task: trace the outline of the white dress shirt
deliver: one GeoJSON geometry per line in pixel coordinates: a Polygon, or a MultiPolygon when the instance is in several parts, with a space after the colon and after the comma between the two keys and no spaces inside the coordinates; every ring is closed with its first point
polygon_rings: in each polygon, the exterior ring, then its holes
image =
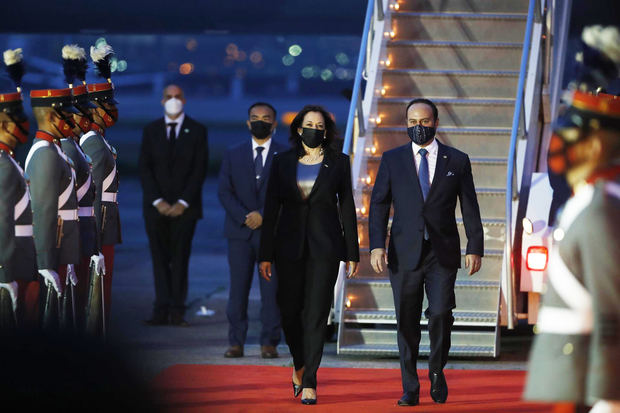
{"type": "Polygon", "coordinates": [[[178,138],[180,133],[181,127],[185,117],[184,111],[180,116],[175,119],[172,119],[167,116],[169,115],[165,115],[166,133],[167,138],[169,139],[170,133],[170,128],[168,125],[171,123],[176,123],[175,129],[176,135],[174,135],[178,138]]]}
{"type": "MultiPolygon", "coordinates": [[[[436,167],[437,160],[438,154],[438,144],[436,138],[434,138],[431,144],[425,147],[428,152],[426,156],[428,161],[429,173],[430,184],[432,184],[436,167]]],[[[413,150],[416,169],[419,176],[419,169],[421,160],[421,156],[418,152],[422,147],[413,142],[412,143],[412,150],[413,150]]]]}
{"type": "MultiPolygon", "coordinates": [[[[181,115],[175,119],[170,119],[166,113],[164,117],[166,128],[166,136],[169,140],[170,134],[170,130],[169,123],[176,123],[175,130],[177,139],[178,139],[183,121],[184,121],[185,115],[183,112],[181,115]]],[[[184,199],[176,200],[187,208],[189,205],[184,199]]],[[[163,198],[158,198],[151,204],[156,207],[159,202],[163,201],[163,198]]]]}
{"type": "Polygon", "coordinates": [[[263,166],[264,166],[266,161],[267,155],[268,154],[271,143],[271,138],[261,145],[260,145],[252,138],[253,160],[255,160],[258,155],[258,151],[256,151],[256,148],[260,146],[264,148],[262,152],[262,156],[263,166]]]}

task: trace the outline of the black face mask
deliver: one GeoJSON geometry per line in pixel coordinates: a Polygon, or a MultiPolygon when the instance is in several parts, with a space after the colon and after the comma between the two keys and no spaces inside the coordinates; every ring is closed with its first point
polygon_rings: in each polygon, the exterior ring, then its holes
{"type": "Polygon", "coordinates": [[[273,124],[268,122],[260,121],[252,121],[250,124],[251,128],[251,132],[253,136],[260,140],[267,138],[272,133],[271,129],[273,124]]]}
{"type": "Polygon", "coordinates": [[[430,141],[435,135],[436,131],[435,127],[430,127],[419,125],[415,125],[415,126],[407,128],[408,135],[412,141],[418,145],[422,145],[430,141]]]}
{"type": "Polygon", "coordinates": [[[320,146],[325,137],[325,131],[317,129],[309,128],[304,127],[301,134],[301,138],[304,144],[310,148],[315,148],[320,146]]]}

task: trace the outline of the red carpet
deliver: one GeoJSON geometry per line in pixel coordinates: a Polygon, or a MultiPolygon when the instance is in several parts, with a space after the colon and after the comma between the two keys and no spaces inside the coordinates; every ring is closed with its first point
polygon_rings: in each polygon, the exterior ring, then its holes
{"type": "Polygon", "coordinates": [[[319,369],[318,405],[312,406],[302,406],[298,398],[293,400],[290,381],[292,369],[288,367],[215,365],[175,365],[159,374],[154,381],[156,402],[167,411],[180,412],[306,412],[360,413],[365,412],[466,412],[470,413],[487,412],[514,412],[522,413],[551,411],[550,405],[525,403],[520,400],[525,377],[525,371],[479,370],[445,370],[449,388],[448,402],[443,405],[435,404],[429,396],[430,386],[426,371],[419,371],[421,382],[420,406],[414,407],[398,407],[395,402],[401,395],[400,371],[393,369],[324,368],[319,369]]]}

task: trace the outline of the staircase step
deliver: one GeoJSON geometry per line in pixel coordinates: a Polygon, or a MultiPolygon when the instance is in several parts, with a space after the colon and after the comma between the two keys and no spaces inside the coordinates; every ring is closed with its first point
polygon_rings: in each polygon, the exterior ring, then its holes
{"type": "Polygon", "coordinates": [[[387,55],[390,62],[390,69],[432,69],[455,70],[518,70],[522,51],[522,43],[480,42],[449,42],[415,41],[401,40],[403,41],[390,41],[387,45],[387,55]]]}
{"type": "MultiPolygon", "coordinates": [[[[506,158],[480,158],[470,157],[470,159],[474,181],[476,187],[501,189],[506,187],[507,162],[506,158]]],[[[381,156],[377,155],[372,155],[367,157],[367,174],[372,177],[376,177],[377,172],[381,161],[381,156]]]]}
{"type": "MultiPolygon", "coordinates": [[[[393,310],[394,304],[391,286],[389,280],[384,280],[372,278],[363,278],[359,277],[346,281],[344,295],[350,301],[352,309],[393,310]]],[[[471,312],[496,312],[498,308],[500,281],[489,281],[475,280],[471,279],[457,279],[455,283],[456,306],[458,311],[471,312]]],[[[425,297],[423,307],[427,308],[427,302],[425,297]]]]}
{"type": "Polygon", "coordinates": [[[449,98],[510,98],[514,97],[518,81],[518,72],[506,71],[475,71],[431,70],[390,69],[383,71],[383,86],[386,91],[385,97],[434,96],[449,98]]]}
{"type": "Polygon", "coordinates": [[[503,1],[495,0],[408,0],[399,4],[399,11],[426,12],[448,12],[471,13],[527,13],[528,7],[528,0],[507,0],[503,1]]]}
{"type": "MultiPolygon", "coordinates": [[[[348,323],[373,324],[396,324],[396,315],[394,310],[360,310],[349,308],[343,314],[343,322],[348,323]]],[[[469,312],[454,310],[453,315],[455,319],[454,326],[479,326],[496,327],[498,315],[497,311],[489,312],[469,312]]],[[[428,325],[428,320],[422,312],[421,324],[428,325]]]]}
{"type": "MultiPolygon", "coordinates": [[[[345,327],[341,332],[338,348],[338,354],[398,356],[398,350],[395,330],[361,329],[349,329],[345,327]]],[[[453,330],[451,336],[452,343],[449,355],[454,356],[481,356],[496,357],[496,331],[459,331],[453,330]]],[[[430,341],[427,331],[423,329],[418,354],[427,356],[430,352],[430,341]]]]}
{"type": "MultiPolygon", "coordinates": [[[[484,257],[482,259],[482,266],[479,272],[472,276],[467,275],[469,270],[465,267],[465,249],[463,248],[461,252],[461,267],[457,272],[457,280],[466,280],[473,279],[481,281],[496,281],[500,280],[503,256],[503,249],[490,249],[485,241],[484,257]]],[[[358,274],[358,278],[367,279],[389,281],[389,274],[385,267],[383,272],[378,274],[372,269],[370,262],[370,253],[367,246],[360,248],[360,261],[358,274]]]]}
{"type": "MultiPolygon", "coordinates": [[[[430,97],[426,96],[435,103],[438,109],[440,124],[445,127],[475,127],[479,128],[498,127],[506,128],[511,127],[514,110],[514,99],[451,99],[430,97]]],[[[398,126],[405,127],[406,107],[410,100],[418,96],[413,95],[408,98],[378,98],[377,112],[381,119],[381,125],[394,127],[398,126]]]]}
{"type": "Polygon", "coordinates": [[[452,13],[402,12],[398,11],[392,14],[392,29],[395,33],[395,39],[402,40],[466,41],[483,42],[492,39],[497,42],[518,42],[523,40],[527,15],[523,14],[495,14],[473,13],[452,13]]]}
{"type": "MultiPolygon", "coordinates": [[[[508,154],[511,132],[510,128],[446,128],[440,126],[437,131],[438,138],[442,143],[456,148],[472,156],[486,155],[492,157],[504,157],[508,154]]],[[[375,153],[380,154],[386,151],[411,142],[406,132],[405,126],[399,127],[384,127],[380,126],[373,129],[375,153]]]]}

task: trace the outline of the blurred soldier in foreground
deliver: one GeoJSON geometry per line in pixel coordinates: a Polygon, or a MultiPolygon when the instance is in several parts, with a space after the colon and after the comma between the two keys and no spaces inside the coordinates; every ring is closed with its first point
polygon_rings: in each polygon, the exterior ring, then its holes
{"type": "Polygon", "coordinates": [[[565,175],[574,193],[559,216],[558,227],[554,233],[554,244],[549,265],[549,281],[537,325],[538,335],[534,342],[525,397],[534,400],[574,402],[578,405],[593,405],[592,413],[620,412],[620,387],[617,382],[620,372],[620,222],[617,215],[620,210],[620,99],[610,95],[596,95],[576,91],[571,105],[556,123],[549,151],[549,166],[556,173],[565,175]]]}
{"type": "MultiPolygon", "coordinates": [[[[78,283],[75,289],[75,306],[77,310],[77,322],[79,330],[83,330],[84,326],[86,306],[89,293],[90,279],[89,269],[92,268],[96,271],[94,275],[103,275],[105,268],[103,255],[101,254],[94,213],[95,187],[92,177],[91,170],[92,161],[89,156],[84,153],[78,143],[80,138],[91,130],[92,116],[91,112],[96,106],[90,101],[85,83],[85,76],[87,68],[87,63],[85,51],[76,45],[65,45],[62,50],[63,69],[66,81],[73,94],[74,105],[78,112],[73,114],[74,125],[72,137],[61,139],[61,145],[63,150],[72,161],[75,167],[77,191],[79,225],[80,231],[80,262],[76,269],[78,283]]],[[[100,292],[100,281],[97,287],[100,292]]]]}
{"type": "Polygon", "coordinates": [[[120,219],[117,201],[117,195],[119,183],[118,172],[116,166],[116,150],[110,146],[104,136],[105,130],[115,124],[119,115],[114,97],[114,89],[111,79],[111,71],[110,60],[113,55],[113,50],[109,45],[103,44],[97,47],[91,47],[90,54],[100,76],[107,81],[88,85],[88,95],[95,107],[91,109],[92,118],[91,129],[80,138],[80,145],[83,150],[92,160],[92,177],[96,192],[94,203],[94,212],[99,238],[96,242],[101,248],[105,263],[104,270],[94,273],[96,279],[103,274],[103,288],[98,299],[96,291],[101,284],[100,280],[91,279],[91,290],[87,312],[87,331],[92,334],[97,334],[103,329],[104,334],[109,319],[111,299],[111,291],[114,261],[114,246],[121,242],[121,234],[120,219]],[[102,303],[104,308],[100,318],[98,310],[102,303]]]}
{"type": "Polygon", "coordinates": [[[599,413],[620,412],[620,387],[617,382],[620,371],[620,222],[617,215],[620,210],[620,99],[616,96],[597,93],[618,78],[620,63],[620,33],[616,27],[589,26],[582,33],[582,51],[577,54],[577,76],[570,86],[573,91],[568,108],[556,121],[549,148],[548,163],[550,172],[565,178],[573,193],[558,216],[548,271],[549,277],[536,329],[539,334],[536,338],[530,359],[530,368],[525,397],[532,400],[574,402],[582,412],[588,409],[584,406],[594,406],[591,412],[599,413]]]}
{"type": "Polygon", "coordinates": [[[45,280],[45,286],[42,290],[44,299],[43,328],[55,330],[60,319],[63,327],[69,327],[70,317],[69,302],[59,303],[66,285],[70,284],[75,286],[78,282],[73,266],[79,262],[79,232],[75,175],[72,162],[63,152],[60,145],[60,139],[72,137],[73,124],[72,115],[75,111],[72,101],[71,88],[34,90],[30,92],[31,104],[38,127],[33,144],[26,159],[25,169],[30,181],[35,243],[39,273],[45,280]]]}
{"type": "Polygon", "coordinates": [[[0,331],[12,330],[17,325],[21,327],[36,327],[38,316],[39,284],[37,278],[37,273],[33,235],[32,216],[28,186],[23,170],[14,159],[14,150],[17,145],[27,143],[29,127],[28,120],[24,113],[21,91],[21,80],[24,70],[20,49],[4,51],[4,60],[8,72],[17,87],[17,92],[0,94],[0,331]]]}

